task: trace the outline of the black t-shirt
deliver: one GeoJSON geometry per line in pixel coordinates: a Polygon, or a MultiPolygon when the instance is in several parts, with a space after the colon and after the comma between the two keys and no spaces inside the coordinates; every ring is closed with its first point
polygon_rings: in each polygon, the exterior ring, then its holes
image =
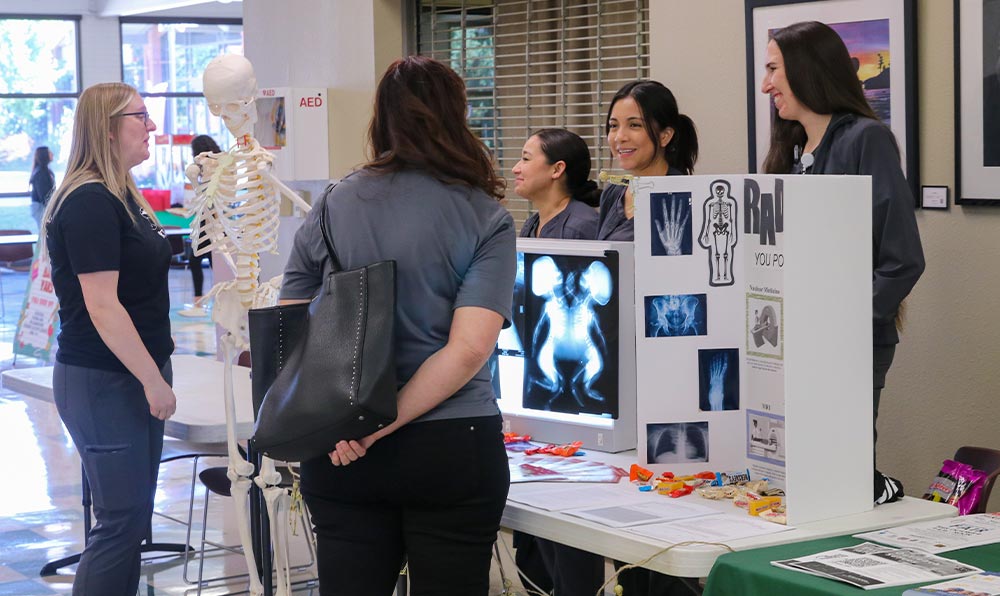
{"type": "Polygon", "coordinates": [[[49,196],[53,189],[55,181],[51,168],[36,168],[32,173],[29,182],[32,187],[31,198],[33,202],[44,204],[48,202],[49,196]]]}
{"type": "Polygon", "coordinates": [[[47,228],[47,242],[51,263],[54,288],[60,304],[61,329],[58,339],[57,360],[64,364],[107,370],[127,372],[126,368],[104,343],[93,324],[85,305],[78,275],[104,271],[119,271],[118,298],[128,313],[150,355],[159,367],[165,365],[174,348],[170,333],[168,275],[171,252],[168,241],[160,228],[130,198],[129,205],[137,220],[134,224],[123,206],[101,183],[89,183],[78,188],[69,195],[47,228]]]}

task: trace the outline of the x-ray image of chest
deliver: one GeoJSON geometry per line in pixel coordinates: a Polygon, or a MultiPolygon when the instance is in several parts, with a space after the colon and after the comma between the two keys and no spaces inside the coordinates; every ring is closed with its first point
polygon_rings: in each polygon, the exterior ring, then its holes
{"type": "Polygon", "coordinates": [[[619,319],[617,287],[618,271],[617,253],[610,253],[602,257],[526,254],[525,259],[525,366],[523,407],[550,411],[618,416],[618,347],[619,319]]]}
{"type": "Polygon", "coordinates": [[[709,435],[708,422],[688,422],[680,423],[647,424],[647,464],[666,464],[700,462],[707,462],[709,458],[709,435]]]}
{"type": "Polygon", "coordinates": [[[645,334],[647,338],[681,336],[707,335],[707,294],[685,294],[679,295],[645,296],[645,334]]]}

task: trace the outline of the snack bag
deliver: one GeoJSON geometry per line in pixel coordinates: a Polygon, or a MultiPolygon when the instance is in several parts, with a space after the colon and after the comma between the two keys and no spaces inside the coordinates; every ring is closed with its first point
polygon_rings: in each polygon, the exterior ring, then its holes
{"type": "Polygon", "coordinates": [[[950,460],[945,460],[940,471],[930,485],[923,497],[925,499],[937,502],[946,502],[955,506],[959,509],[959,515],[964,515],[970,512],[978,505],[984,480],[987,474],[966,464],[950,460]]]}

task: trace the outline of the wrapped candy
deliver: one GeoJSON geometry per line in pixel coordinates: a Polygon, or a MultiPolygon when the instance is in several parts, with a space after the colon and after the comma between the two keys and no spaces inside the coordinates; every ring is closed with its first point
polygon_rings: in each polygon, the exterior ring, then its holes
{"type": "Polygon", "coordinates": [[[941,470],[933,480],[923,496],[924,499],[940,502],[946,502],[955,506],[959,509],[959,515],[965,515],[974,509],[979,503],[982,487],[987,474],[966,464],[948,459],[943,462],[941,470]]]}

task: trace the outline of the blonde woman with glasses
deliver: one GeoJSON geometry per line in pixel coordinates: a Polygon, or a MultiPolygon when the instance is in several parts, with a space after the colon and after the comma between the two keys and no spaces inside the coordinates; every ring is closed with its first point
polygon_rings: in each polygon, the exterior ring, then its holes
{"type": "Polygon", "coordinates": [[[60,305],[61,330],[53,377],[55,403],[80,455],[92,492],[95,519],[74,580],[73,595],[134,596],[139,583],[140,545],[150,524],[165,422],[177,409],[169,358],[174,348],[170,333],[168,279],[170,248],[164,233],[129,171],[149,157],[149,136],[156,128],[137,90],[123,83],[108,83],[91,86],[82,93],[76,110],[70,158],[64,179],[47,206],[43,223],[44,248],[51,260],[53,282],[60,305]]]}

